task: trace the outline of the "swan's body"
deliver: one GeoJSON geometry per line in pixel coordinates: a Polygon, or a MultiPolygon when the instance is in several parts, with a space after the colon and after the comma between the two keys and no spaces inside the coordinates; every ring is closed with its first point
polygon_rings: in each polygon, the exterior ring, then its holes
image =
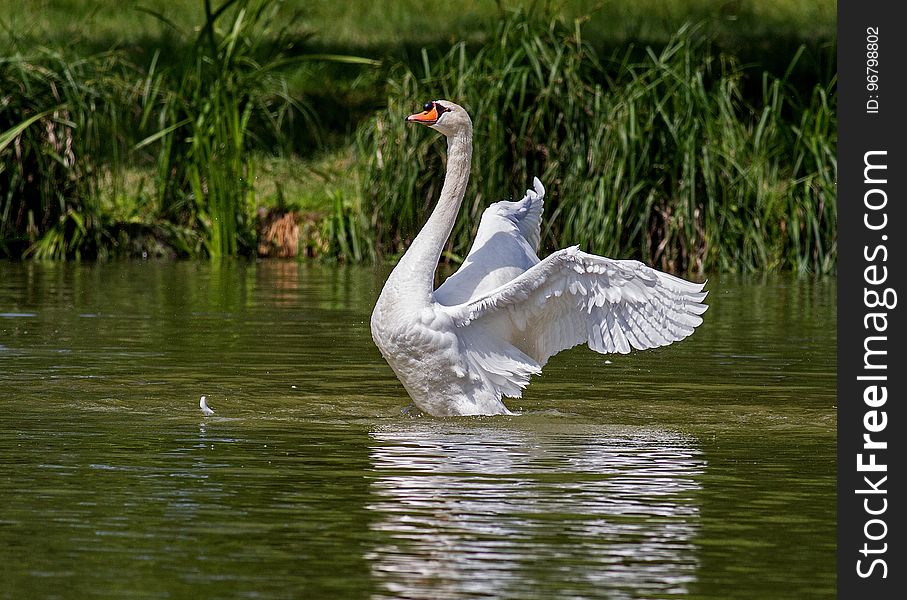
{"type": "Polygon", "coordinates": [[[544,190],[538,179],[519,202],[495,202],[484,211],[473,245],[460,269],[434,290],[434,276],[440,254],[452,230],[468,182],[472,147],[472,123],[466,111],[449,101],[427,103],[424,112],[408,117],[410,121],[422,122],[448,136],[447,172],[437,207],[389,277],[370,318],[373,339],[419,409],[434,416],[509,414],[501,396],[520,397],[522,390],[553,354],[582,343],[601,353],[630,351],[666,345],[687,337],[702,320],[699,315],[705,311],[703,286],[649,268],[638,261],[610,259],[581,252],[576,246],[560,250],[542,260],[537,257],[544,190]]]}

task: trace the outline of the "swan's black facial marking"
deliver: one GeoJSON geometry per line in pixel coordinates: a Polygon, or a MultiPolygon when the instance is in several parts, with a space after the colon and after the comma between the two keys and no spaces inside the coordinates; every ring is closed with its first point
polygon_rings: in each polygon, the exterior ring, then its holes
{"type": "Polygon", "coordinates": [[[416,122],[431,126],[437,123],[444,113],[451,111],[451,108],[442,105],[436,101],[430,101],[423,104],[423,112],[406,117],[406,122],[416,122]]]}
{"type": "Polygon", "coordinates": [[[439,102],[435,101],[426,102],[423,106],[423,111],[428,112],[434,109],[437,111],[437,116],[439,117],[446,112],[450,111],[450,108],[443,106],[439,102]]]}

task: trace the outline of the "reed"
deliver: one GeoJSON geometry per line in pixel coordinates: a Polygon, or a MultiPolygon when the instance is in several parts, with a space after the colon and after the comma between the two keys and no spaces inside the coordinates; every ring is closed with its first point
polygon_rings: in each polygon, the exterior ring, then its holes
{"type": "Polygon", "coordinates": [[[84,56],[59,50],[41,49],[24,54],[17,49],[32,47],[27,38],[7,42],[0,63],[0,256],[47,258],[107,255],[121,253],[224,257],[255,252],[255,160],[293,146],[286,132],[317,129],[299,98],[290,92],[288,79],[301,61],[326,61],[374,66],[373,60],[347,55],[302,53],[288,54],[297,24],[283,12],[279,0],[202,0],[204,23],[188,32],[161,13],[145,10],[171,31],[165,39],[188,51],[163,66],[159,48],[145,68],[132,65],[120,51],[84,56]]]}
{"type": "MultiPolygon", "coordinates": [[[[156,148],[158,209],[161,219],[201,231],[205,253],[213,258],[251,253],[255,246],[254,221],[254,164],[252,158],[255,139],[250,124],[254,119],[277,132],[294,106],[277,71],[284,58],[273,30],[276,5],[274,1],[227,0],[215,8],[204,0],[205,20],[183,62],[169,69],[158,70],[153,60],[145,79],[141,127],[154,129],[135,148],[156,148]]],[[[186,34],[173,25],[179,35],[186,34]]]]}
{"type": "MultiPolygon", "coordinates": [[[[585,28],[602,37],[595,24],[515,10],[480,32],[474,28],[451,48],[436,40],[413,59],[388,68],[389,78],[368,77],[353,103],[319,101],[326,122],[364,122],[354,133],[355,159],[348,150],[323,153],[341,166],[320,173],[308,198],[291,197],[310,218],[305,227],[318,229],[319,251],[353,262],[401,253],[421,226],[440,191],[444,165],[444,139],[425,128],[404,125],[402,118],[427,100],[445,97],[463,104],[475,118],[474,172],[462,214],[444,256],[455,264],[465,255],[484,207],[494,200],[520,196],[534,174],[540,176],[548,189],[543,252],[575,242],[598,254],[638,258],[673,271],[785,269],[831,273],[836,262],[836,90],[831,75],[813,86],[798,54],[786,73],[744,67],[714,46],[700,28],[686,26],[658,49],[626,47],[607,57],[601,38],[592,49],[585,28]],[[387,96],[386,110],[369,114],[379,96],[387,96]]],[[[299,54],[289,46],[303,27],[287,15],[288,4],[273,0],[192,0],[205,19],[193,30],[184,30],[165,15],[151,11],[168,34],[142,42],[162,47],[130,63],[123,52],[84,54],[36,47],[33,37],[8,42],[0,54],[0,256],[50,258],[102,256],[115,253],[230,256],[255,252],[255,195],[268,194],[268,186],[253,183],[277,148],[299,153],[316,127],[302,103],[305,94],[292,88],[298,62],[315,59],[374,65],[374,61],[348,56],[299,54]],[[163,41],[186,52],[167,52],[163,41]]],[[[300,157],[288,154],[281,159],[296,171],[300,157]]],[[[343,132],[327,131],[325,137],[346,142],[343,132]]],[[[414,38],[397,41],[404,56],[414,38]]]]}
{"type": "MultiPolygon", "coordinates": [[[[280,14],[281,3],[276,0],[225,0],[215,8],[209,0],[204,0],[205,19],[182,64],[158,71],[154,60],[146,73],[142,128],[153,124],[153,131],[137,145],[137,149],[154,146],[157,150],[157,198],[161,218],[201,232],[205,253],[214,258],[255,252],[255,156],[272,152],[269,143],[281,143],[293,119],[301,119],[311,131],[317,127],[302,103],[289,92],[287,78],[290,67],[304,61],[327,61],[365,65],[377,64],[372,60],[348,55],[326,54],[287,54],[295,21],[280,14]]],[[[161,14],[151,12],[183,36],[188,35],[161,14]]]]}
{"type": "Polygon", "coordinates": [[[26,54],[17,52],[0,57],[0,216],[0,257],[31,256],[37,258],[59,258],[97,255],[108,244],[106,215],[98,199],[97,185],[99,178],[122,157],[123,138],[113,133],[129,90],[123,83],[131,68],[118,53],[105,53],[82,57],[69,56],[58,50],[38,48],[26,54]]]}
{"type": "Polygon", "coordinates": [[[484,207],[491,201],[518,196],[536,174],[548,187],[542,245],[549,249],[578,242],[588,251],[613,256],[638,258],[671,271],[730,271],[772,269],[825,272],[834,271],[836,212],[836,131],[834,81],[818,87],[803,101],[785,79],[746,70],[729,57],[718,54],[697,27],[684,26],[660,52],[648,49],[641,60],[629,49],[601,64],[584,39],[581,22],[554,18],[539,19],[517,10],[500,24],[491,42],[472,54],[463,43],[440,57],[423,51],[420,69],[399,65],[388,82],[388,108],[360,130],[356,139],[364,171],[362,193],[366,224],[361,230],[383,255],[400,253],[417,232],[437,198],[443,175],[443,140],[438,134],[404,124],[402,117],[428,99],[447,98],[463,104],[475,119],[473,175],[460,219],[449,241],[447,256],[455,263],[467,251],[484,207]]]}

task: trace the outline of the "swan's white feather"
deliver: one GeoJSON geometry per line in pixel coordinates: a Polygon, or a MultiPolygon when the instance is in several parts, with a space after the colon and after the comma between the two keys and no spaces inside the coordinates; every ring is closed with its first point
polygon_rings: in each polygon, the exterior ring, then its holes
{"type": "Polygon", "coordinates": [[[537,252],[539,247],[541,230],[541,220],[544,203],[545,190],[540,180],[534,176],[533,181],[533,189],[528,189],[521,201],[511,202],[500,202],[496,204],[505,210],[511,209],[509,216],[517,226],[520,232],[533,251],[537,252]]]}
{"type": "Polygon", "coordinates": [[[540,237],[540,226],[545,190],[538,178],[533,179],[534,188],[527,191],[520,201],[502,201],[491,204],[484,212],[472,246],[460,268],[446,280],[433,294],[438,303],[447,305],[462,303],[473,297],[486,293],[503,285],[539,262],[536,254],[540,237]]]}

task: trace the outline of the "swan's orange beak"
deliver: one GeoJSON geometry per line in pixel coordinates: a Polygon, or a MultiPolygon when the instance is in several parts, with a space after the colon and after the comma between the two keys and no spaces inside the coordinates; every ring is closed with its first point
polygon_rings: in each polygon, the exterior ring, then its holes
{"type": "Polygon", "coordinates": [[[437,108],[433,103],[431,109],[429,110],[414,114],[413,114],[405,118],[407,122],[416,122],[428,125],[432,125],[438,120],[439,116],[437,108]]]}

